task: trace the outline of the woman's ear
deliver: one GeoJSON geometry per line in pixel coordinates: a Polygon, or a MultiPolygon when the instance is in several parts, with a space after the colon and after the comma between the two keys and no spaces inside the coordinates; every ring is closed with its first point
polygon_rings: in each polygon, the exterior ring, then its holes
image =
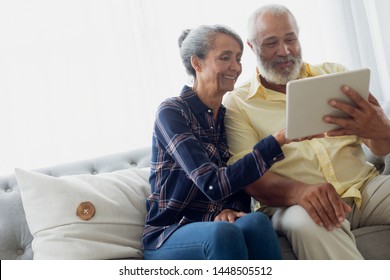
{"type": "Polygon", "coordinates": [[[201,72],[201,64],[199,58],[195,56],[191,56],[191,64],[193,68],[194,68],[196,72],[201,72]]]}

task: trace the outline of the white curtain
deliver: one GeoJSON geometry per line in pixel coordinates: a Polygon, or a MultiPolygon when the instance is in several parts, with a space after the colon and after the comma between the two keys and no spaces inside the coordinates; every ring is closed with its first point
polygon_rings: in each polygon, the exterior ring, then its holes
{"type": "MultiPolygon", "coordinates": [[[[184,84],[189,82],[181,63],[176,40],[183,29],[199,25],[220,23],[230,26],[246,38],[246,21],[249,14],[257,7],[270,2],[285,4],[296,15],[300,28],[304,60],[311,63],[330,61],[341,63],[350,68],[369,67],[373,70],[371,89],[380,100],[390,99],[389,72],[390,58],[385,50],[390,48],[389,30],[382,27],[388,23],[389,5],[386,0],[322,0],[311,1],[295,0],[273,1],[249,0],[95,0],[0,0],[0,174],[12,173],[15,167],[30,169],[112,153],[150,145],[152,127],[156,108],[164,98],[177,95],[184,84]]],[[[255,66],[254,58],[250,50],[246,47],[243,59],[244,71],[238,83],[250,77],[255,66]]]]}

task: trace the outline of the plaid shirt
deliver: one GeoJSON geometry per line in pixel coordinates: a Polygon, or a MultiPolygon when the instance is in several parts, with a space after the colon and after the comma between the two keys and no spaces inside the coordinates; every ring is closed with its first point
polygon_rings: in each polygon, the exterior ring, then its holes
{"type": "Polygon", "coordinates": [[[191,222],[212,221],[222,210],[227,208],[246,212],[250,212],[250,198],[242,189],[257,179],[274,163],[284,158],[282,151],[274,138],[270,136],[255,145],[253,151],[232,165],[226,166],[230,156],[227,147],[225,129],[223,120],[226,110],[222,104],[219,110],[217,120],[213,119],[213,111],[207,107],[189,87],[185,85],[179,97],[169,98],[162,103],[158,109],[153,133],[151,171],[150,180],[152,193],[147,200],[147,207],[148,213],[143,238],[143,249],[158,249],[168,237],[179,227],[191,222]]]}

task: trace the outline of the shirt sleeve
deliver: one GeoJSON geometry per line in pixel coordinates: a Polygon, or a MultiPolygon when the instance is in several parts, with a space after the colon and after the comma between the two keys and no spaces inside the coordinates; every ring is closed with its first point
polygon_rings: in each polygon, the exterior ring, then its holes
{"type": "Polygon", "coordinates": [[[259,140],[259,137],[255,129],[251,126],[250,122],[243,112],[239,107],[233,95],[228,93],[225,97],[225,105],[228,109],[225,118],[225,126],[227,133],[227,139],[229,146],[229,151],[232,156],[229,161],[229,164],[236,162],[236,161],[252,151],[254,145],[256,145],[259,140]]]}
{"type": "Polygon", "coordinates": [[[234,210],[238,212],[242,212],[249,213],[251,210],[251,198],[248,194],[243,191],[239,191],[228,198],[222,210],[227,209],[234,210]]]}
{"type": "Polygon", "coordinates": [[[248,155],[245,156],[234,164],[227,167],[219,167],[211,161],[203,147],[192,132],[189,118],[179,106],[166,105],[161,106],[157,114],[154,132],[159,144],[165,148],[167,152],[187,175],[208,198],[213,201],[217,201],[225,199],[259,178],[263,174],[270,168],[272,164],[284,158],[284,156],[277,141],[271,136],[270,136],[256,144],[248,155]]]}

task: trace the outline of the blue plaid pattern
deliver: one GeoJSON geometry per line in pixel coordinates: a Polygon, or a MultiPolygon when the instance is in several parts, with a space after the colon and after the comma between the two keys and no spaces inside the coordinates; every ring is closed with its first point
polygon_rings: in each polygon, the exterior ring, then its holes
{"type": "Polygon", "coordinates": [[[171,233],[181,226],[191,222],[212,221],[222,210],[227,208],[246,212],[250,212],[250,197],[242,190],[248,185],[260,177],[274,163],[284,158],[282,151],[274,138],[269,136],[255,145],[253,151],[232,165],[226,166],[230,156],[228,151],[224,123],[224,118],[226,110],[222,104],[219,110],[217,120],[214,120],[212,110],[207,107],[189,87],[185,86],[179,96],[167,99],[159,106],[153,131],[151,169],[150,180],[152,193],[147,200],[147,207],[148,213],[143,238],[143,249],[155,249],[161,246],[171,233]]]}

